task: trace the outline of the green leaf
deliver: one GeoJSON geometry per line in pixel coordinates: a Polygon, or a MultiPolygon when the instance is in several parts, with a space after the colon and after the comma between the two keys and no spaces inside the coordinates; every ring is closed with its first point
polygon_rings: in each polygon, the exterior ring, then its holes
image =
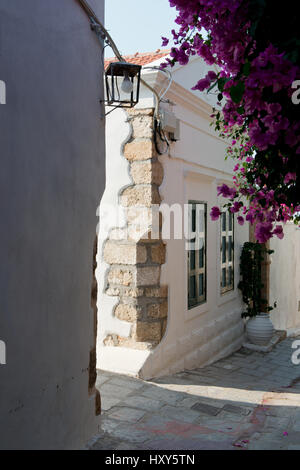
{"type": "Polygon", "coordinates": [[[222,101],[223,97],[223,94],[221,93],[219,93],[217,97],[217,98],[219,102],[222,101]]]}
{"type": "Polygon", "coordinates": [[[250,62],[246,62],[243,66],[242,71],[243,75],[248,76],[249,76],[250,72],[251,66],[250,62]]]}
{"type": "Polygon", "coordinates": [[[207,93],[209,92],[217,85],[218,81],[216,81],[208,88],[207,93]]]}
{"type": "Polygon", "coordinates": [[[230,90],[230,95],[233,101],[233,102],[239,104],[242,99],[244,93],[245,87],[245,86],[244,82],[240,82],[236,85],[231,87],[230,90]]]}
{"type": "Polygon", "coordinates": [[[218,86],[218,88],[220,92],[223,92],[225,83],[230,79],[223,77],[222,77],[217,80],[218,86]]]}

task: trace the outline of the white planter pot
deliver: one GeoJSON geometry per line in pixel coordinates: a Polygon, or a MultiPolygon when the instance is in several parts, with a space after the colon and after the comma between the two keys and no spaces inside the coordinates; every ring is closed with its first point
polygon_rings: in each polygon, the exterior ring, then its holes
{"type": "Polygon", "coordinates": [[[254,317],[249,319],[246,324],[246,333],[248,338],[251,343],[258,345],[267,345],[271,339],[273,335],[274,330],[272,322],[271,322],[269,314],[265,313],[261,313],[254,317]]]}

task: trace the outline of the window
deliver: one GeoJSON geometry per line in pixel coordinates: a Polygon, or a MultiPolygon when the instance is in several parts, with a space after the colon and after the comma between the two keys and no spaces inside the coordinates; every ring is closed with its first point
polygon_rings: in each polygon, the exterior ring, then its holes
{"type": "Polygon", "coordinates": [[[207,207],[206,203],[191,201],[189,201],[188,212],[189,243],[188,252],[188,308],[190,309],[206,301],[206,225],[207,207]]]}
{"type": "Polygon", "coordinates": [[[234,289],[234,216],[231,212],[227,211],[223,211],[221,217],[221,293],[223,294],[229,291],[234,289]]]}

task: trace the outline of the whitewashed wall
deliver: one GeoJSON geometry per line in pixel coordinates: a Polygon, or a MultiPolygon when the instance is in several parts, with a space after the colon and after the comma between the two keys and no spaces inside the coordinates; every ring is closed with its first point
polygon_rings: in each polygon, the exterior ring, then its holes
{"type": "MultiPolygon", "coordinates": [[[[101,342],[106,332],[111,330],[115,321],[112,316],[114,302],[103,293],[105,285],[105,266],[98,270],[99,294],[99,329],[97,363],[98,368],[132,374],[148,378],[204,365],[229,354],[241,346],[244,333],[244,324],[240,316],[242,309],[240,294],[237,289],[239,257],[242,245],[248,238],[248,226],[241,227],[236,224],[235,237],[235,289],[223,295],[220,294],[220,222],[212,222],[208,216],[207,251],[207,269],[208,283],[206,303],[189,310],[187,306],[187,253],[184,240],[165,240],[167,247],[167,261],[162,267],[161,283],[169,286],[168,327],[162,342],[152,351],[122,350],[126,348],[105,348],[101,342]]],[[[174,81],[166,97],[176,105],[171,107],[181,122],[181,140],[171,145],[170,153],[159,158],[164,168],[164,180],[159,190],[164,202],[170,205],[177,203],[183,205],[191,200],[207,201],[209,214],[212,206],[218,204],[217,193],[217,185],[223,182],[231,183],[232,163],[224,160],[225,144],[214,132],[210,124],[211,107],[203,94],[191,92],[190,88],[198,75],[202,76],[206,73],[200,60],[195,60],[188,67],[174,69],[174,81]]],[[[107,124],[107,146],[106,150],[107,174],[119,168],[118,175],[107,179],[105,195],[101,205],[108,200],[118,205],[117,195],[127,182],[126,162],[121,153],[121,144],[128,132],[128,124],[122,121],[121,112],[113,112],[107,124]]],[[[148,72],[143,75],[151,85],[160,88],[164,76],[159,72],[148,72]]],[[[148,90],[142,87],[139,108],[153,106],[153,100],[148,90]]],[[[107,235],[103,234],[99,239],[99,261],[101,264],[101,247],[107,235]]],[[[124,334],[125,325],[118,321],[117,329],[124,334]]]]}
{"type": "MultiPolygon", "coordinates": [[[[98,431],[99,419],[95,415],[95,396],[88,395],[89,373],[89,355],[94,342],[94,324],[91,306],[91,291],[93,279],[93,246],[96,235],[96,210],[103,192],[105,179],[104,148],[104,120],[100,118],[102,110],[99,102],[103,97],[102,77],[100,60],[101,48],[96,36],[90,29],[89,20],[78,3],[72,0],[0,0],[0,74],[7,87],[6,105],[0,105],[0,151],[1,159],[0,208],[2,228],[0,232],[0,340],[6,343],[6,365],[0,364],[0,449],[80,449],[98,431]]],[[[104,0],[89,0],[102,21],[104,17],[104,0]]]]}
{"type": "Polygon", "coordinates": [[[271,238],[270,248],[274,250],[274,254],[271,255],[270,276],[270,305],[277,301],[277,308],[272,311],[271,316],[275,329],[287,330],[288,335],[300,334],[300,229],[292,223],[287,223],[284,228],[285,235],[283,239],[271,238]]]}
{"type": "MultiPolygon", "coordinates": [[[[207,224],[207,302],[190,310],[187,307],[187,253],[184,240],[164,240],[167,244],[167,257],[166,264],[162,266],[162,284],[169,284],[169,294],[168,327],[164,338],[148,359],[141,372],[144,377],[148,377],[177,372],[185,368],[189,369],[205,365],[229,354],[241,346],[244,336],[244,324],[240,316],[242,309],[240,294],[237,289],[240,251],[243,243],[248,240],[248,226],[241,227],[235,224],[235,290],[221,295],[220,290],[220,222],[213,222],[208,215],[207,224]]],[[[199,98],[189,90],[181,86],[178,82],[191,84],[191,78],[184,79],[183,69],[179,68],[180,76],[174,73],[174,83],[167,96],[176,104],[173,109],[181,123],[181,140],[173,144],[169,155],[162,156],[160,160],[164,168],[164,180],[160,190],[164,203],[171,204],[178,203],[182,205],[191,200],[207,201],[209,214],[211,207],[223,202],[217,197],[217,186],[224,182],[231,183],[232,162],[224,161],[225,143],[218,138],[209,124],[211,109],[204,100],[204,94],[199,98]]],[[[190,72],[195,78],[196,69],[192,67],[190,72]]],[[[190,73],[187,66],[186,74],[190,73]]]]}

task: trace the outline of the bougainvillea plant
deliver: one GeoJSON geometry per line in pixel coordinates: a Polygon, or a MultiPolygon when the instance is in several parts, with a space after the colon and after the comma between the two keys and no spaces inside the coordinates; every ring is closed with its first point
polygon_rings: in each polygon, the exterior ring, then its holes
{"type": "MultiPolygon", "coordinates": [[[[300,85],[300,38],[296,12],[292,13],[295,3],[288,0],[284,4],[268,0],[169,0],[172,7],[176,7],[178,14],[176,21],[178,28],[172,31],[175,46],[171,50],[170,57],[162,66],[188,63],[192,56],[198,55],[216,70],[210,71],[195,84],[193,90],[216,92],[218,102],[212,116],[215,128],[229,144],[226,155],[236,159],[232,186],[224,185],[218,187],[218,195],[228,198],[227,209],[238,215],[237,221],[242,225],[247,221],[255,225],[255,236],[260,243],[264,243],[273,236],[283,237],[283,223],[290,220],[300,224],[300,190],[299,186],[300,138],[299,100],[294,99],[300,85]]],[[[211,210],[211,218],[216,221],[222,212],[218,206],[211,210]]],[[[168,42],[168,38],[162,38],[164,47],[168,42]]]]}
{"type": "Polygon", "coordinates": [[[242,314],[242,318],[253,317],[262,312],[269,312],[275,308],[276,308],[276,301],[273,306],[268,305],[268,301],[262,297],[262,290],[264,286],[262,282],[262,264],[267,254],[271,254],[275,251],[266,249],[265,246],[259,243],[246,242],[243,246],[240,261],[240,273],[241,279],[237,287],[242,291],[243,301],[247,306],[246,310],[242,314]]]}

